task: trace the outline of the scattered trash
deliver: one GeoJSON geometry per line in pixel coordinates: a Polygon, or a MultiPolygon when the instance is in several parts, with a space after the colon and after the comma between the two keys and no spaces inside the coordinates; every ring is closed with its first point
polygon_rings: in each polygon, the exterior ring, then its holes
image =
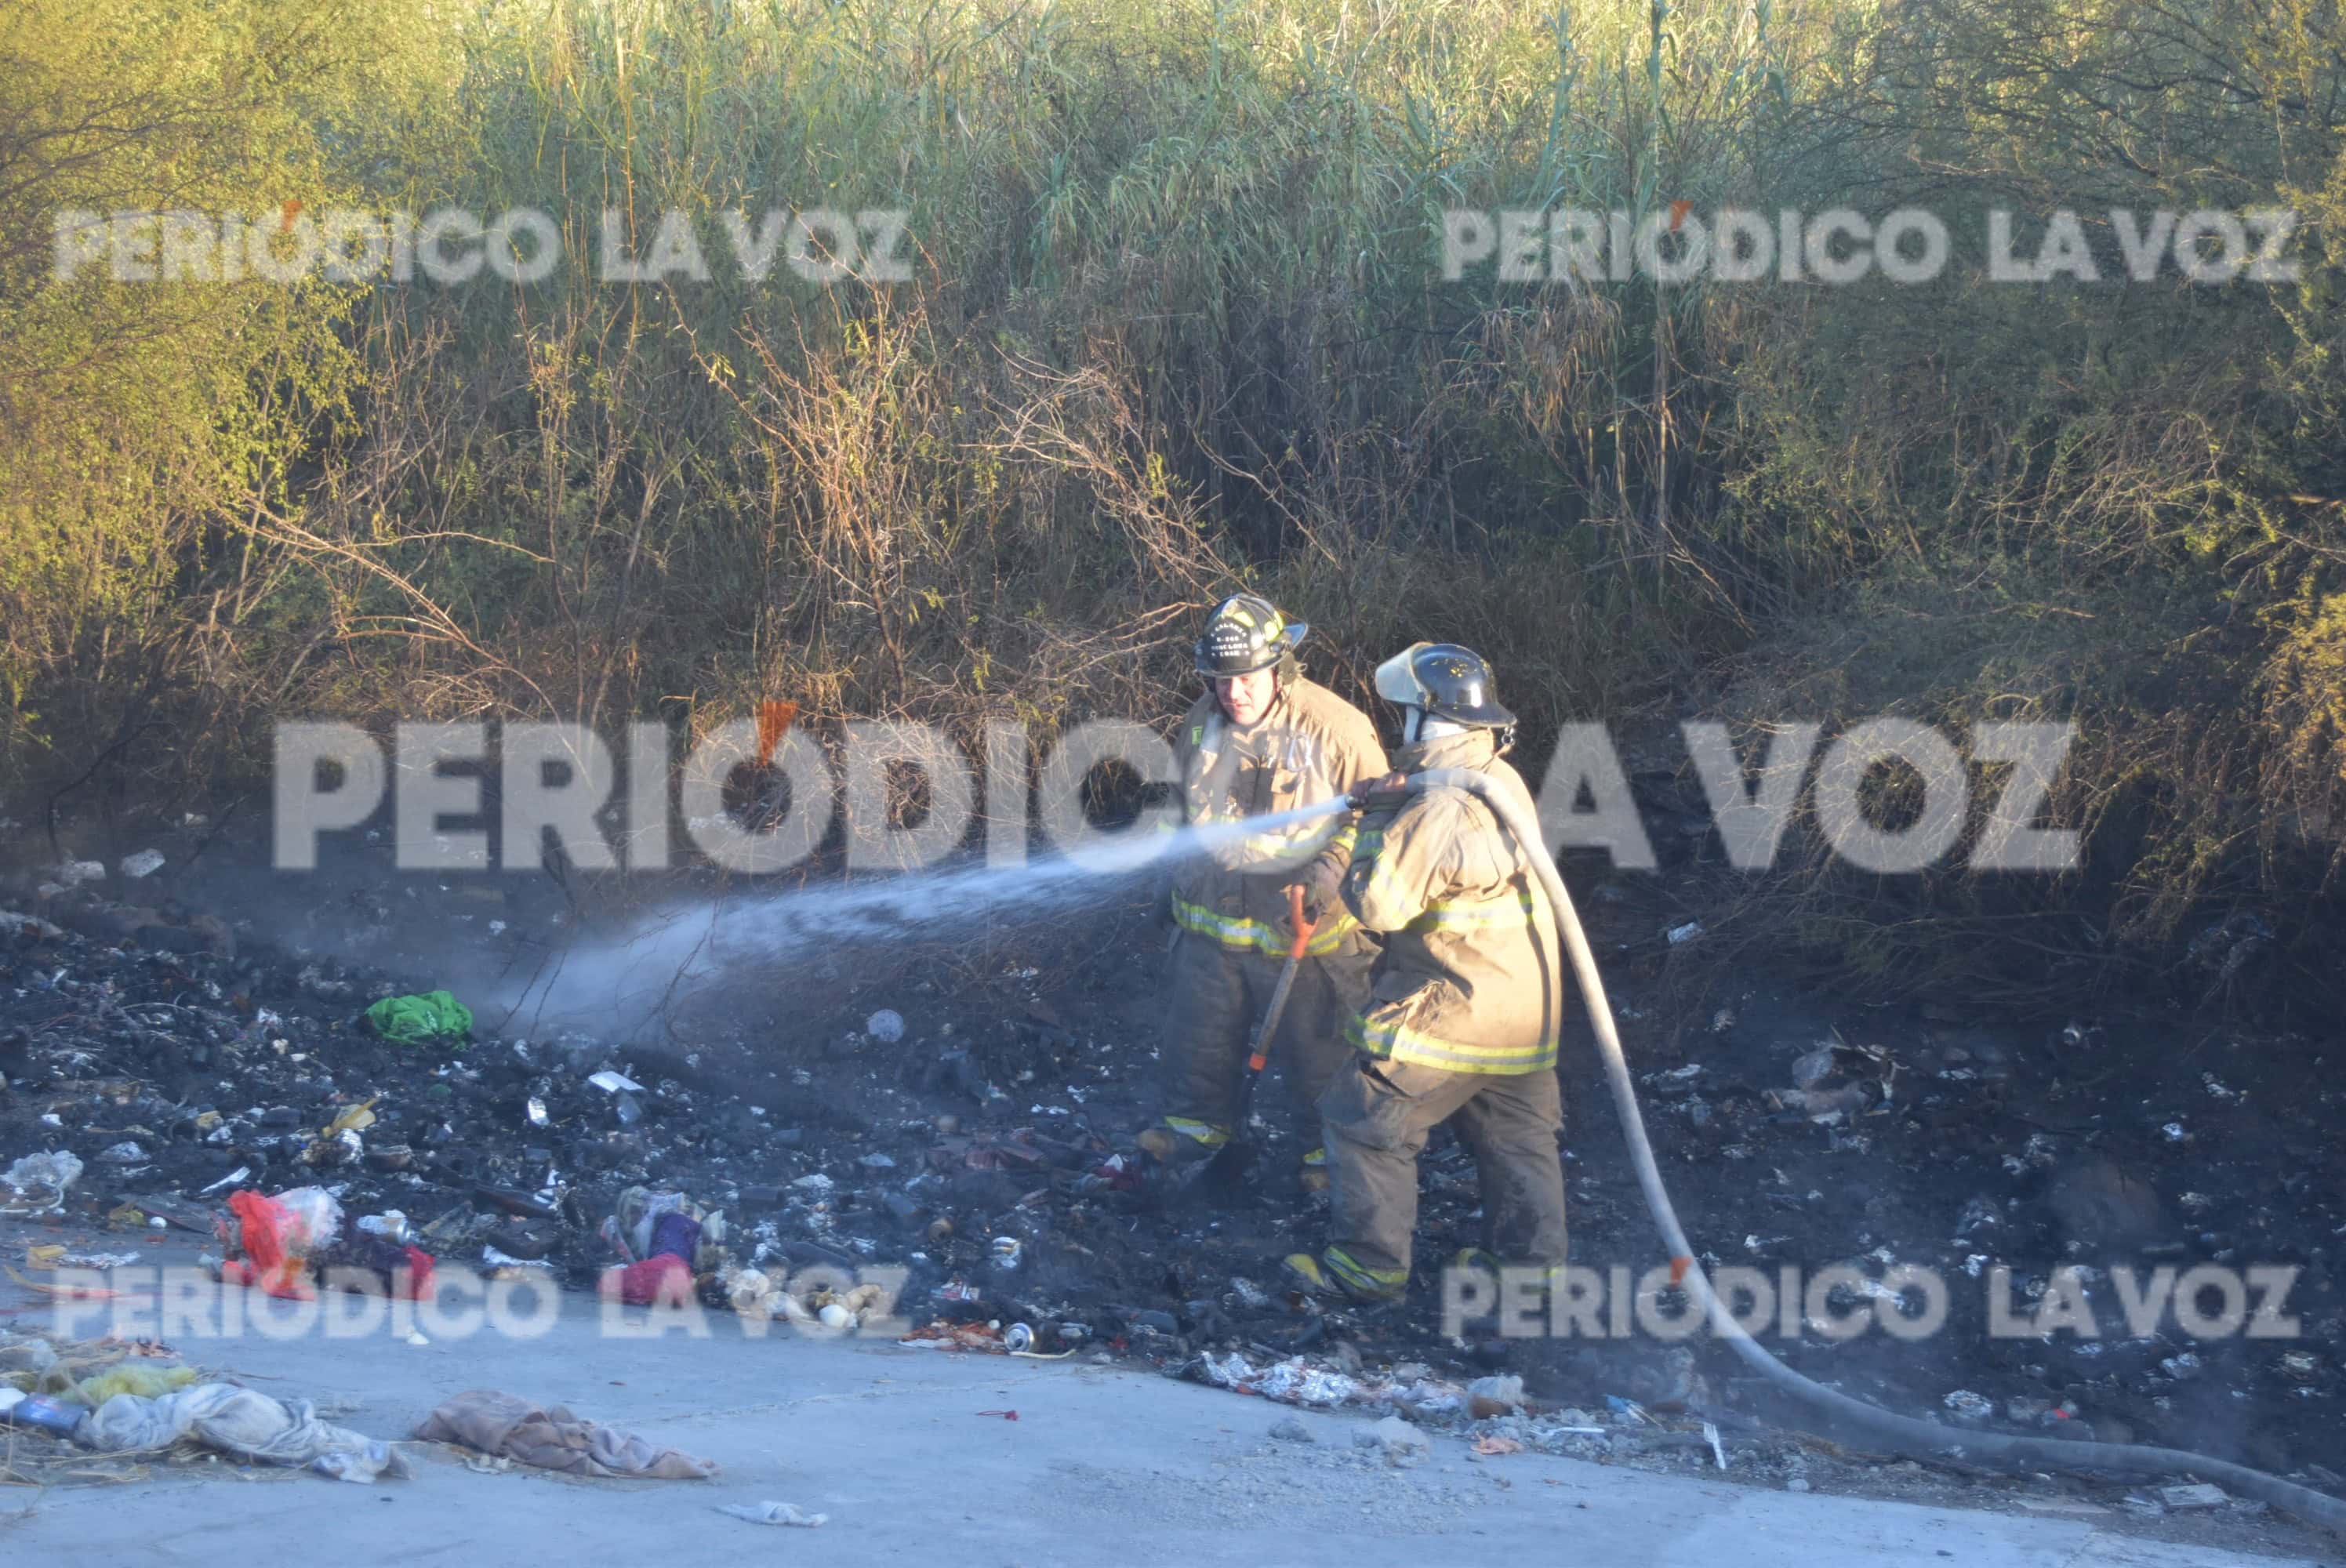
{"type": "Polygon", "coordinates": [[[1993,1416],[1994,1409],[1994,1402],[1979,1393],[1966,1390],[1957,1390],[1947,1394],[1943,1400],[1943,1406],[1959,1419],[1969,1421],[1983,1421],[1993,1416]]]}
{"type": "Polygon", "coordinates": [[[1003,1341],[1005,1350],[1014,1353],[1030,1349],[1034,1342],[1034,1331],[1029,1325],[1023,1323],[1014,1323],[1003,1329],[1003,1341]]]}
{"type": "Polygon", "coordinates": [[[1668,932],[1667,940],[1673,946],[1681,945],[1705,935],[1704,926],[1698,921],[1687,922],[1668,932]]]}
{"type": "Polygon", "coordinates": [[[1018,1412],[1015,1410],[984,1410],[974,1413],[981,1417],[997,1417],[1011,1421],[1015,1421],[1019,1420],[1018,1412]]]}
{"type": "Polygon", "coordinates": [[[1894,1099],[1894,1082],[1900,1069],[1886,1048],[1879,1046],[1851,1046],[1837,1041],[1821,1045],[1796,1058],[1790,1068],[1793,1088],[1769,1091],[1768,1100],[1780,1108],[1804,1113],[1815,1120],[1839,1115],[1854,1115],[1894,1099]]]}
{"type": "Polygon", "coordinates": [[[2230,1501],[2229,1494],[2215,1485],[2205,1483],[2167,1485],[2158,1489],[2158,1498],[2168,1509],[2185,1511],[2218,1508],[2230,1501]]]}
{"type": "Polygon", "coordinates": [[[1525,1444],[1512,1438],[1487,1434],[1476,1438],[1472,1444],[1472,1451],[1479,1455],[1498,1456],[1525,1452],[1525,1444]]]}
{"type": "Polygon", "coordinates": [[[36,1214],[62,1210],[65,1194],[77,1181],[85,1169],[79,1158],[68,1152],[60,1152],[27,1156],[16,1160],[0,1178],[21,1200],[41,1199],[37,1206],[27,1209],[13,1204],[5,1207],[6,1213],[36,1214]]]}
{"type": "Polygon", "coordinates": [[[643,1086],[616,1071],[603,1070],[590,1074],[586,1080],[590,1084],[612,1094],[627,1093],[640,1094],[644,1092],[643,1086]]]}
{"type": "Polygon", "coordinates": [[[151,875],[166,863],[166,857],[159,851],[150,848],[137,851],[124,858],[119,867],[122,875],[127,879],[140,880],[151,875]]]}
{"type": "Polygon", "coordinates": [[[756,1523],[814,1528],[828,1523],[828,1514],[804,1512],[795,1505],[785,1502],[765,1502],[753,1504],[720,1504],[718,1511],[725,1514],[756,1523]]]}
{"type": "Polygon", "coordinates": [[[939,1320],[910,1331],[897,1342],[907,1348],[1001,1354],[1005,1349],[999,1331],[980,1324],[954,1324],[939,1320]]]}

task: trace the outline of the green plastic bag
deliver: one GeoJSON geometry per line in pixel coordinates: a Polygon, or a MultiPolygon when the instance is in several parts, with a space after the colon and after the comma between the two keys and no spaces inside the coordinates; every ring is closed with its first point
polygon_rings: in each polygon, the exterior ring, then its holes
{"type": "Polygon", "coordinates": [[[461,1037],[470,1033],[474,1015],[445,989],[428,993],[385,998],[368,1007],[364,1017],[378,1034],[395,1043],[413,1044],[442,1037],[461,1037]]]}

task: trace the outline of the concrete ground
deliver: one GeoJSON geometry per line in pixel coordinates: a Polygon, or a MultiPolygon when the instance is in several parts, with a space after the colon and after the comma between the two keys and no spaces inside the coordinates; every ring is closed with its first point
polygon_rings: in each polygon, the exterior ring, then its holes
{"type": "MultiPolygon", "coordinates": [[[[2018,1517],[1708,1482],[1528,1453],[1485,1459],[1438,1433],[1427,1456],[1402,1469],[1352,1441],[1368,1417],[1301,1411],[1314,1443],[1269,1437],[1286,1408],[1118,1367],[917,1350],[885,1340],[809,1340],[777,1327],[762,1339],[745,1338],[737,1319],[707,1317],[707,1337],[614,1338],[595,1302],[571,1295],[538,1338],[442,1332],[419,1347],[390,1324],[362,1338],[174,1337],[183,1354],[280,1398],[309,1398],[339,1422],[379,1437],[403,1437],[441,1398],[472,1388],[501,1389],[637,1431],[720,1463],[713,1481],[587,1482],[520,1471],[479,1474],[438,1445],[410,1444],[414,1477],[365,1488],[267,1467],[166,1464],[127,1484],[0,1489],[0,1553],[15,1563],[216,1563],[242,1551],[321,1563],[720,1562],[735,1554],[986,1568],[1115,1563],[1422,1564],[1471,1553],[1477,1561],[1803,1568],[1960,1563],[1994,1568],[2246,1568],[2309,1562],[2149,1542],[2079,1519],[2018,1517]],[[818,1531],[755,1525],[719,1513],[718,1505],[770,1500],[830,1515],[818,1531]]],[[[1,1286],[28,1328],[49,1310],[1,1286]]]]}

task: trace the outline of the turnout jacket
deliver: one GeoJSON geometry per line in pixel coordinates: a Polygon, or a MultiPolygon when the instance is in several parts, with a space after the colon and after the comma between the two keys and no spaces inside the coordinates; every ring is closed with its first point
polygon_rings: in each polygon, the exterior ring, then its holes
{"type": "MultiPolygon", "coordinates": [[[[1554,914],[1522,849],[1484,803],[1464,789],[1443,787],[1415,793],[1395,810],[1371,813],[1360,824],[1356,848],[1341,885],[1342,902],[1366,930],[1386,933],[1368,1005],[1348,1028],[1348,1038],[1369,1056],[1469,1073],[1513,1074],[1546,1070],[1555,1065],[1567,987],[1554,914]]],[[[1475,729],[1435,739],[1399,759],[1409,771],[1463,767],[1492,776],[1530,820],[1536,820],[1535,802],[1519,774],[1499,756],[1492,732],[1475,729]]]]}
{"type": "MultiPolygon", "coordinates": [[[[1174,738],[1185,820],[1191,827],[1224,824],[1324,801],[1388,771],[1384,752],[1366,715],[1323,687],[1299,676],[1286,681],[1264,717],[1243,730],[1232,724],[1209,690],[1187,713],[1174,738]]],[[[1174,923],[1218,942],[1226,950],[1284,956],[1292,939],[1282,890],[1321,863],[1340,877],[1352,855],[1356,831],[1341,813],[1228,840],[1175,867],[1169,897],[1174,923]]],[[[1362,947],[1358,926],[1342,907],[1325,910],[1307,951],[1317,955],[1362,947]]]]}

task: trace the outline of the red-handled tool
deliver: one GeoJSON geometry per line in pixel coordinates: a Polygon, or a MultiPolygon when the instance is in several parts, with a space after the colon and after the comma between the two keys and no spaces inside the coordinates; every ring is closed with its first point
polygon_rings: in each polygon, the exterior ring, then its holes
{"type": "Polygon", "coordinates": [[[1251,1109],[1255,1088],[1268,1063],[1268,1052],[1316,923],[1306,920],[1302,907],[1303,889],[1292,884],[1287,890],[1292,935],[1289,952],[1252,1040],[1232,1135],[1200,1172],[1196,1184],[1202,1194],[1228,1194],[1243,1186],[1257,1154],[1251,1140],[1251,1109]]]}

